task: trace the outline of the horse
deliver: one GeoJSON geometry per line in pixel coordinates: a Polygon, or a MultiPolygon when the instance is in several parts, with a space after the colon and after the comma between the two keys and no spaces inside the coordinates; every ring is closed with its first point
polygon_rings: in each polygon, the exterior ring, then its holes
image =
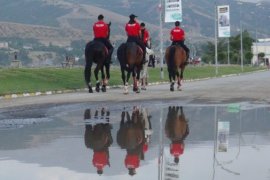
{"type": "MultiPolygon", "coordinates": [[[[94,71],[94,73],[96,81],[96,92],[100,92],[100,85],[102,85],[102,89],[101,87],[102,92],[106,92],[106,87],[110,78],[110,64],[106,59],[108,58],[109,54],[108,50],[105,45],[101,42],[97,41],[91,41],[86,44],[85,49],[85,62],[86,60],[84,74],[86,85],[88,86],[89,92],[89,93],[93,93],[91,81],[91,72],[92,64],[96,62],[96,67],[94,71]],[[102,83],[103,84],[100,84],[98,76],[99,71],[101,71],[102,83]],[[104,66],[105,68],[106,75],[104,72],[104,66]]],[[[109,39],[110,35],[110,27],[111,23],[108,24],[109,30],[109,34],[107,38],[109,39]]]]}
{"type": "Polygon", "coordinates": [[[181,90],[181,80],[182,82],[184,70],[187,62],[187,55],[184,49],[179,45],[172,45],[167,48],[165,53],[165,57],[167,65],[167,69],[169,74],[170,86],[170,91],[174,91],[175,76],[177,76],[177,85],[178,83],[177,89],[180,90],[181,90]],[[180,70],[180,74],[179,76],[179,72],[180,70]]]}
{"type": "Polygon", "coordinates": [[[84,113],[85,127],[85,132],[84,136],[85,146],[93,150],[93,161],[92,159],[93,164],[97,169],[97,174],[101,174],[103,173],[103,169],[106,165],[110,166],[109,157],[109,148],[112,143],[113,143],[113,139],[111,133],[111,128],[112,130],[111,124],[107,121],[109,121],[110,111],[106,111],[106,113],[104,108],[102,108],[100,117],[99,115],[98,117],[98,111],[96,110],[93,118],[92,118],[90,109],[86,109],[84,113]],[[102,159],[103,156],[106,159],[105,163],[102,159]]]}
{"type": "Polygon", "coordinates": [[[117,133],[117,142],[121,149],[126,149],[127,152],[125,160],[125,164],[129,171],[130,176],[135,174],[135,169],[138,168],[140,160],[144,160],[144,154],[148,146],[152,132],[151,123],[149,119],[150,117],[145,109],[140,110],[138,107],[134,107],[133,110],[131,117],[130,118],[129,112],[125,111],[122,112],[121,117],[120,128],[117,133]],[[136,159],[136,163],[134,163],[134,159],[136,159]]]}
{"type": "Polygon", "coordinates": [[[154,55],[154,51],[151,48],[151,44],[150,40],[147,41],[146,52],[146,62],[149,62],[144,64],[143,65],[143,66],[140,77],[141,77],[141,87],[142,85],[141,89],[144,90],[146,90],[146,86],[148,85],[148,76],[149,78],[148,69],[148,63],[150,63],[150,57],[154,55]]]}
{"type": "Polygon", "coordinates": [[[119,61],[121,69],[122,81],[123,81],[124,89],[124,94],[128,94],[128,83],[130,76],[131,72],[132,73],[133,81],[133,91],[139,93],[140,93],[139,86],[138,88],[138,83],[140,79],[140,72],[142,68],[143,54],[143,50],[134,42],[128,42],[126,43],[122,43],[119,47],[117,51],[117,57],[119,61]],[[127,76],[125,72],[125,71],[127,71],[127,76]]]}
{"type": "Polygon", "coordinates": [[[171,105],[168,109],[167,120],[166,118],[165,129],[165,133],[167,137],[171,140],[171,146],[170,150],[172,155],[175,157],[174,162],[177,163],[179,162],[179,156],[183,153],[184,147],[184,142],[185,138],[189,135],[189,129],[188,122],[184,114],[183,109],[182,107],[171,107],[171,105]],[[179,111],[180,109],[180,113],[179,111]]]}

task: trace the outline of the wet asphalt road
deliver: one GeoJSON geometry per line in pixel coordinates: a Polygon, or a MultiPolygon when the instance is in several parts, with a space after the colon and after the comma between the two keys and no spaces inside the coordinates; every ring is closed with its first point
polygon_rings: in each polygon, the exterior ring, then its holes
{"type": "Polygon", "coordinates": [[[148,100],[171,100],[169,99],[197,103],[206,103],[215,104],[222,103],[245,102],[264,104],[270,104],[270,97],[269,93],[270,87],[270,71],[263,71],[259,72],[251,73],[230,76],[228,77],[216,78],[183,82],[182,91],[169,92],[169,84],[165,84],[148,86],[147,90],[137,94],[131,91],[129,87],[129,95],[123,95],[123,89],[118,88],[116,89],[110,89],[105,93],[97,93],[89,94],[86,90],[79,92],[32,97],[27,97],[11,99],[0,99],[0,109],[5,108],[19,106],[29,105],[56,104],[76,103],[85,102],[120,102],[137,101],[148,100]]]}

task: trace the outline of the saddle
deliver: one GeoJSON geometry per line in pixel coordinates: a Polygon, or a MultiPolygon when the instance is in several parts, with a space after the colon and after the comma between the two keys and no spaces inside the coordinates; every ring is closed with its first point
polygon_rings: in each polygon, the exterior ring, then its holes
{"type": "Polygon", "coordinates": [[[98,45],[96,44],[101,44],[103,47],[105,51],[105,55],[108,56],[109,52],[109,51],[105,44],[101,41],[97,40],[94,40],[89,43],[94,46],[94,47],[98,45]]]}

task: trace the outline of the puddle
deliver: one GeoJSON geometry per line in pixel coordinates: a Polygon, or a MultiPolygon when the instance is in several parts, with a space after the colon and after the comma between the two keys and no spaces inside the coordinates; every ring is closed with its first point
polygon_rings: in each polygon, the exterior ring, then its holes
{"type": "MultiPolygon", "coordinates": [[[[233,179],[237,180],[256,179],[269,179],[270,159],[269,155],[270,149],[270,108],[267,107],[242,103],[238,104],[214,105],[199,105],[181,104],[173,102],[143,102],[139,104],[101,104],[95,105],[87,104],[65,105],[58,107],[49,107],[42,109],[40,118],[31,117],[31,111],[20,118],[20,113],[9,117],[8,113],[0,116],[0,179],[27,179],[31,180],[56,179],[140,179],[169,179],[173,180],[208,179],[233,179]]],[[[33,114],[37,115],[39,111],[38,107],[33,114]]]]}

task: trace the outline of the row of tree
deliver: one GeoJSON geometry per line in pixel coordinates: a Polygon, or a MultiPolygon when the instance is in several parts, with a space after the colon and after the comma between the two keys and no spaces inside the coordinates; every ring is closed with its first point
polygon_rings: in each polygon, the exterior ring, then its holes
{"type": "MultiPolygon", "coordinates": [[[[221,64],[229,64],[227,63],[234,64],[240,64],[241,60],[241,34],[237,34],[237,35],[224,39],[226,38],[219,39],[217,47],[218,47],[218,63],[221,64]],[[229,44],[229,53],[228,52],[228,42],[229,44]],[[228,53],[229,57],[228,59],[228,53]],[[229,58],[229,62],[228,61],[229,58]]],[[[242,33],[243,54],[243,63],[246,64],[250,64],[252,59],[253,55],[251,48],[254,41],[254,39],[252,38],[247,30],[244,30],[242,33]]],[[[205,45],[202,46],[203,55],[202,56],[202,61],[206,63],[215,63],[215,44],[212,42],[208,41],[205,45]]]]}

